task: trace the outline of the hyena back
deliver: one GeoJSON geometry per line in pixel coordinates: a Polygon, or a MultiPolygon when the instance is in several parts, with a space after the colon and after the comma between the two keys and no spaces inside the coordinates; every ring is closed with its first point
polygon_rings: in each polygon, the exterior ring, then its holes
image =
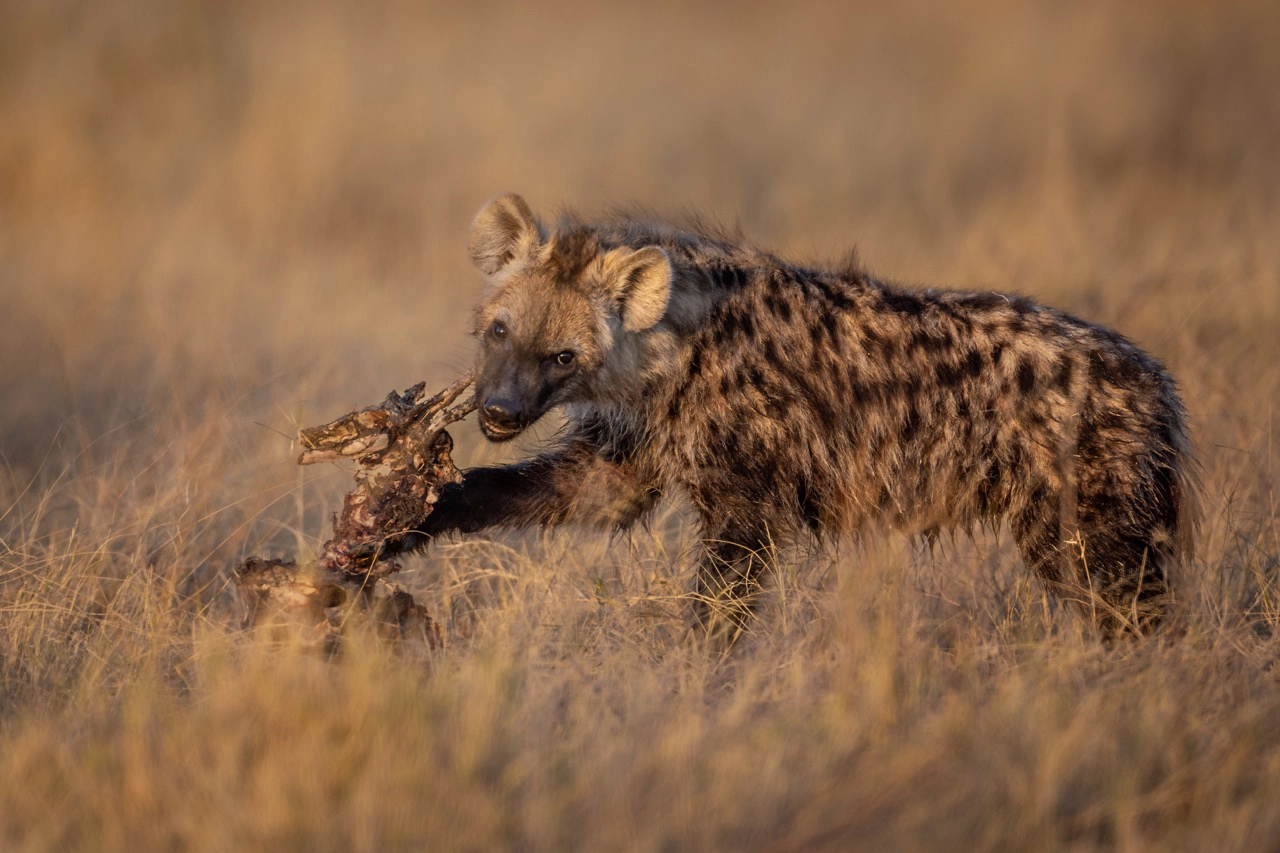
{"type": "Polygon", "coordinates": [[[1023,298],[993,293],[906,290],[872,278],[853,264],[832,271],[799,267],[706,228],[679,229],[623,218],[591,223],[570,219],[547,230],[517,195],[497,197],[476,217],[470,241],[471,258],[491,283],[475,315],[479,352],[476,374],[481,430],[494,441],[510,439],[555,406],[564,410],[569,427],[558,448],[516,465],[470,470],[404,544],[411,547],[444,532],[576,522],[625,528],[642,518],[666,493],[683,493],[698,512],[706,550],[698,571],[695,615],[702,624],[742,625],[773,549],[805,535],[856,534],[875,522],[928,535],[1008,521],[1026,564],[1062,599],[1076,603],[1105,634],[1146,631],[1167,613],[1171,600],[1169,572],[1188,547],[1193,486],[1186,417],[1172,380],[1159,363],[1117,333],[1023,298]]]}

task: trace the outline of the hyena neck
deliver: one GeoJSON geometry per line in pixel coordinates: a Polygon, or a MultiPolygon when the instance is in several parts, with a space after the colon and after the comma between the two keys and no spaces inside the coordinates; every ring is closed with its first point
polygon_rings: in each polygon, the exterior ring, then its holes
{"type": "Polygon", "coordinates": [[[852,261],[835,272],[820,272],[793,266],[766,252],[713,237],[677,230],[607,233],[605,244],[631,246],[658,245],[670,258],[673,274],[670,296],[665,315],[656,327],[637,333],[624,333],[614,339],[614,349],[588,395],[591,402],[576,406],[570,416],[579,423],[589,420],[639,439],[663,431],[663,422],[671,417],[673,406],[680,407],[683,390],[700,371],[699,358],[710,358],[708,332],[724,322],[721,316],[726,303],[774,287],[789,288],[814,277],[841,280],[845,285],[860,289],[871,284],[852,261]]]}
{"type": "Polygon", "coordinates": [[[649,426],[642,412],[631,406],[594,403],[590,404],[571,404],[565,407],[564,412],[573,430],[580,436],[592,444],[601,455],[619,461],[631,459],[644,442],[644,437],[649,434],[649,426]]]}

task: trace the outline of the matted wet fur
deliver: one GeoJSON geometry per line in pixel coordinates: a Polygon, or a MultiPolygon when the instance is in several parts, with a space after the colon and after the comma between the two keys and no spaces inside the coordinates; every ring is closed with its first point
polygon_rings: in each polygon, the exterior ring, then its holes
{"type": "Polygon", "coordinates": [[[476,376],[481,428],[493,441],[510,439],[557,405],[567,414],[569,429],[557,449],[520,464],[467,471],[461,485],[448,488],[409,546],[446,532],[573,522],[627,528],[645,515],[664,494],[682,493],[699,513],[706,550],[698,571],[695,616],[701,624],[743,625],[770,555],[803,535],[857,534],[876,522],[929,535],[1008,521],[1025,562],[1058,597],[1076,604],[1105,635],[1149,630],[1171,608],[1170,569],[1188,551],[1194,490],[1186,416],[1172,379],[1159,362],[1115,332],[1013,294],[904,289],[872,277],[853,263],[830,271],[793,265],[709,228],[682,229],[620,216],[595,223],[567,217],[554,230],[543,227],[520,196],[504,195],[487,204],[473,224],[470,254],[491,285],[475,314],[479,349],[476,376]]]}

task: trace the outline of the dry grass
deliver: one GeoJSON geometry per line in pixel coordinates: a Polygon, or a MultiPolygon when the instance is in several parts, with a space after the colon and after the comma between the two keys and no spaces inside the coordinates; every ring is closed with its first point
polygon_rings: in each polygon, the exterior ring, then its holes
{"type": "MultiPolygon", "coordinates": [[[[778,9],[677,4],[427,7],[418,4],[92,3],[0,1],[0,320],[0,846],[9,849],[1009,849],[1270,849],[1280,845],[1280,468],[1275,457],[1280,374],[1280,15],[1274,3],[1136,3],[792,4],[778,9]],[[836,258],[856,240],[874,271],[903,280],[1020,290],[1123,330],[1169,363],[1196,418],[1206,495],[1199,557],[1187,579],[1185,635],[1102,648],[1044,600],[1016,562],[1005,534],[923,552],[905,540],[786,561],[758,629],[726,660],[680,633],[690,537],[677,509],[626,541],[567,532],[440,545],[405,577],[448,626],[449,648],[431,659],[393,656],[369,641],[331,665],[237,633],[228,571],[247,554],[314,549],[348,474],[293,468],[286,434],[423,378],[442,383],[470,357],[464,317],[479,285],[462,252],[469,218],[490,193],[514,188],[544,208],[628,202],[714,214],[794,258],[836,258]]],[[[455,430],[464,464],[498,459],[466,424],[455,430]]]]}

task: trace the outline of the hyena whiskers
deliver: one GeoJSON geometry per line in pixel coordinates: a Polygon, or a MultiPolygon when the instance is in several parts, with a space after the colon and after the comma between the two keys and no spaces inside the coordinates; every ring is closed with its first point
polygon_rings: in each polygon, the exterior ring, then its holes
{"type": "Polygon", "coordinates": [[[1158,362],[1117,333],[1020,297],[994,293],[904,289],[870,276],[853,263],[831,270],[797,266],[710,229],[684,229],[621,217],[592,222],[568,218],[550,230],[517,195],[504,195],[487,204],[473,224],[469,253],[491,284],[474,317],[479,344],[476,381],[480,428],[494,442],[513,438],[555,406],[567,415],[567,433],[553,450],[515,465],[468,470],[403,545],[410,548],[443,533],[572,522],[623,529],[638,522],[667,494],[682,494],[699,515],[704,546],[693,599],[699,623],[741,626],[752,608],[765,565],[778,548],[806,538],[858,534],[876,523],[928,535],[1007,522],[1028,567],[1061,599],[1075,603],[1106,635],[1147,631],[1169,611],[1171,568],[1188,553],[1195,483],[1185,413],[1172,379],[1158,362]]]}

